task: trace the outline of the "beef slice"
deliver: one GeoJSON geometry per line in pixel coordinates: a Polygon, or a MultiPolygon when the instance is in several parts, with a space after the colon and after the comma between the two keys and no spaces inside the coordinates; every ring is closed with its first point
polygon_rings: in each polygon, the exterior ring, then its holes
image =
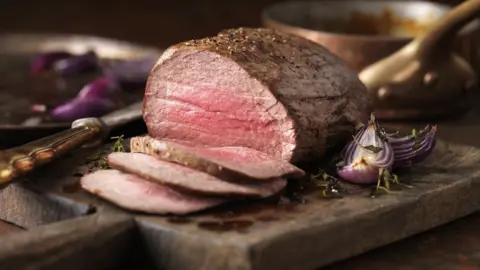
{"type": "Polygon", "coordinates": [[[121,172],[117,170],[100,170],[84,176],[80,179],[82,188],[92,193],[125,209],[155,214],[186,214],[206,209],[226,202],[225,200],[213,198],[209,198],[184,194],[174,190],[168,187],[150,182],[138,176],[121,172]]]}
{"type": "Polygon", "coordinates": [[[286,185],[286,180],[279,178],[272,179],[268,181],[256,182],[245,182],[239,183],[224,181],[206,173],[189,168],[181,165],[160,160],[152,156],[141,153],[126,153],[116,152],[108,155],[107,159],[110,166],[115,169],[128,173],[136,175],[146,180],[167,186],[179,191],[190,194],[231,197],[252,197],[263,198],[271,196],[281,191],[286,185]]]}
{"type": "Polygon", "coordinates": [[[264,153],[251,148],[230,146],[228,147],[191,147],[177,143],[158,140],[152,138],[148,136],[134,137],[130,139],[130,150],[133,152],[138,152],[150,155],[162,160],[173,162],[198,170],[228,181],[263,181],[282,177],[299,178],[305,175],[304,171],[286,161],[272,157],[264,153]]]}

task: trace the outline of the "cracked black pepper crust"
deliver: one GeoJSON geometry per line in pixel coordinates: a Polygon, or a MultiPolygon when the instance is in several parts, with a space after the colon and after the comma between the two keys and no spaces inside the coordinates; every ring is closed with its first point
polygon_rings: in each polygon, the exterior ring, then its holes
{"type": "Polygon", "coordinates": [[[348,68],[341,59],[329,52],[325,47],[303,38],[269,29],[259,28],[238,28],[221,31],[217,36],[183,42],[170,47],[165,54],[157,64],[152,72],[159,68],[166,59],[174,59],[176,54],[183,50],[210,51],[234,62],[242,68],[253,78],[258,80],[268,87],[271,92],[284,106],[295,123],[296,148],[291,161],[300,162],[306,159],[315,159],[323,156],[326,150],[350,138],[358,122],[365,122],[371,110],[371,102],[368,97],[366,88],[359,79],[356,73],[348,68]]]}

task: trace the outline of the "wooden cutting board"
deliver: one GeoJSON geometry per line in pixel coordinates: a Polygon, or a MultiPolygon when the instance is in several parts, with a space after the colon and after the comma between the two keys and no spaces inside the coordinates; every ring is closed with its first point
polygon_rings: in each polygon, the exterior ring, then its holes
{"type": "MultiPolygon", "coordinates": [[[[450,144],[440,141],[430,158],[401,179],[413,184],[414,188],[372,198],[364,191],[339,199],[325,199],[317,189],[312,192],[297,190],[299,200],[288,203],[266,202],[257,202],[229,205],[195,215],[180,218],[142,215],[123,211],[81,190],[77,184],[80,176],[88,170],[89,165],[84,164],[87,156],[92,156],[92,151],[82,150],[47,167],[24,182],[12,185],[0,192],[0,218],[31,230],[26,233],[9,235],[8,244],[0,247],[0,269],[20,269],[27,263],[24,259],[27,255],[31,264],[36,262],[49,269],[61,269],[66,266],[77,269],[79,258],[88,258],[85,252],[78,251],[90,248],[104,251],[104,261],[116,262],[123,256],[128,256],[128,252],[118,252],[119,245],[114,241],[131,234],[133,230],[139,229],[137,237],[158,269],[176,270],[203,269],[215,270],[220,269],[313,269],[396,241],[466,215],[480,209],[480,148],[450,144]]],[[[93,264],[90,269],[105,269],[93,264]]]]}

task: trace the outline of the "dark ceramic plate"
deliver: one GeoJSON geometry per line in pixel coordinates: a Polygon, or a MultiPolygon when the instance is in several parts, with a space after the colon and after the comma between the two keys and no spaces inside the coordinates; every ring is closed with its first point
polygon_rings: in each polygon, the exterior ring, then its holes
{"type": "MultiPolygon", "coordinates": [[[[52,76],[31,76],[30,71],[30,63],[35,55],[42,52],[56,50],[67,51],[73,53],[83,53],[89,50],[94,50],[101,59],[134,59],[152,55],[159,56],[162,50],[121,41],[97,37],[76,35],[34,34],[2,34],[0,38],[0,148],[6,148],[40,138],[70,127],[71,122],[44,122],[34,125],[28,125],[29,120],[34,120],[34,114],[30,109],[31,104],[54,104],[73,97],[83,85],[89,82],[94,74],[83,76],[78,76],[71,79],[61,80],[52,76]]],[[[126,105],[140,100],[143,96],[143,89],[134,89],[127,94],[126,105]]]]}

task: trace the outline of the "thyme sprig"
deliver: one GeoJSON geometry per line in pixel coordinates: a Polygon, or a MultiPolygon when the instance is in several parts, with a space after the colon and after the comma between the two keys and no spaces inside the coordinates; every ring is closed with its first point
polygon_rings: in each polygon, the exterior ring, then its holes
{"type": "Polygon", "coordinates": [[[370,151],[375,154],[376,154],[383,150],[383,148],[372,145],[365,146],[360,143],[356,137],[357,136],[352,136],[354,141],[356,145],[366,150],[370,151]]]}
{"type": "Polygon", "coordinates": [[[378,177],[377,184],[373,189],[370,195],[373,196],[377,195],[378,191],[383,191],[387,193],[397,193],[397,191],[392,190],[392,185],[394,185],[403,186],[409,188],[413,188],[413,186],[407,185],[400,182],[398,175],[391,173],[388,169],[384,168],[380,168],[379,171],[378,177]]]}
{"type": "Polygon", "coordinates": [[[124,135],[120,135],[122,136],[118,136],[112,137],[110,138],[116,140],[112,148],[112,152],[125,152],[124,146],[123,145],[124,139],[124,135]]]}
{"type": "Polygon", "coordinates": [[[312,174],[310,178],[313,183],[318,187],[322,189],[322,195],[325,197],[343,197],[342,194],[345,193],[345,190],[341,185],[339,181],[336,177],[330,175],[323,171],[321,171],[317,174],[313,175],[312,174]]]}
{"type": "MultiPolygon", "coordinates": [[[[93,162],[93,167],[97,167],[101,169],[110,169],[110,167],[107,160],[107,157],[109,153],[107,150],[107,152],[101,151],[103,152],[98,153],[94,156],[88,159],[87,160],[88,163],[93,162]]],[[[111,139],[115,141],[110,152],[125,152],[125,149],[123,145],[124,140],[124,136],[123,135],[119,136],[111,137],[111,139]]]]}

